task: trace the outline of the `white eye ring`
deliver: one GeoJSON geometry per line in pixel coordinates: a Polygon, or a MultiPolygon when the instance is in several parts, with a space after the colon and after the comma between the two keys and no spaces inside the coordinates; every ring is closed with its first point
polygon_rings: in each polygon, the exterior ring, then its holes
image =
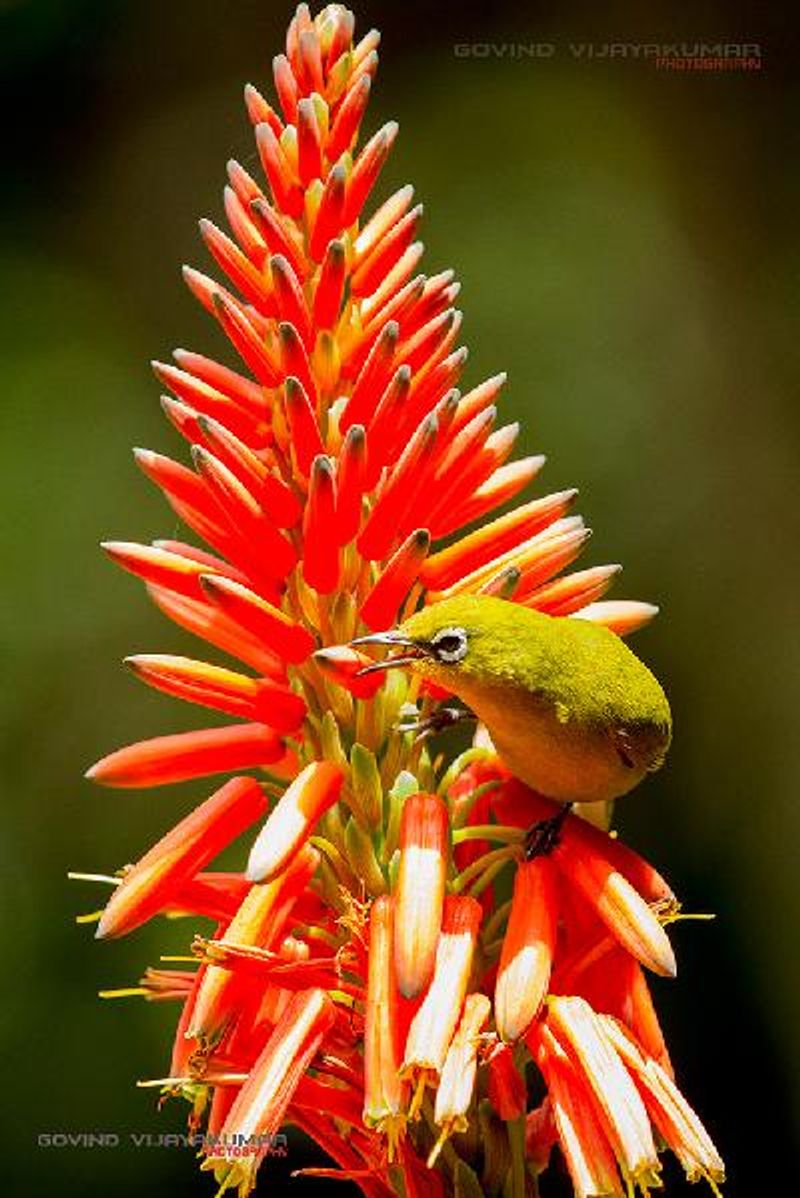
{"type": "Polygon", "coordinates": [[[441,629],[431,641],[431,647],[437,660],[446,664],[455,664],[459,662],[465,657],[468,647],[468,639],[465,630],[459,627],[441,629]]]}

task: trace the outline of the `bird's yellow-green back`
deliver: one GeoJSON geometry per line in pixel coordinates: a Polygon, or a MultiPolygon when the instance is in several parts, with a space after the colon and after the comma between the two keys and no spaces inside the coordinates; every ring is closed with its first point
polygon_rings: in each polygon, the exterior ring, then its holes
{"type": "Polygon", "coordinates": [[[633,788],[645,773],[660,767],[671,738],[671,716],[665,693],[654,676],[618,636],[605,628],[580,619],[552,617],[514,603],[487,596],[464,596],[441,601],[417,612],[399,630],[421,647],[432,645],[447,629],[464,636],[458,660],[447,662],[431,652],[422,652],[411,668],[459,695],[487,726],[495,744],[514,773],[549,797],[585,801],[613,798],[633,788]]]}

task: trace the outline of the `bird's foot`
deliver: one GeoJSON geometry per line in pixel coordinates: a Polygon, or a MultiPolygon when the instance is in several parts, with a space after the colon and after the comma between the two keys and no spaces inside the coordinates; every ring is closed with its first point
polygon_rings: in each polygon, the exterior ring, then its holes
{"type": "Polygon", "coordinates": [[[398,730],[404,733],[416,733],[418,739],[422,739],[439,733],[460,723],[476,719],[472,713],[464,709],[455,707],[440,707],[429,716],[419,719],[412,718],[408,720],[404,719],[399,723],[398,730]]]}
{"type": "Polygon", "coordinates": [[[570,802],[564,804],[557,814],[545,820],[538,822],[528,829],[525,839],[525,858],[529,861],[537,857],[549,855],[559,843],[561,838],[561,829],[574,804],[570,802]]]}

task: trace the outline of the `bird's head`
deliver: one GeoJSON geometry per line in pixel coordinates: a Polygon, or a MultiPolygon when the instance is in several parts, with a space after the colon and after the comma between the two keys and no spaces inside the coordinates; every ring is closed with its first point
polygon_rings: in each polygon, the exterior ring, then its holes
{"type": "Polygon", "coordinates": [[[459,679],[485,680],[509,672],[519,651],[520,607],[509,602],[488,596],[457,596],[428,606],[415,613],[396,629],[372,634],[353,641],[353,645],[380,645],[397,651],[393,654],[364,668],[361,674],[407,666],[417,674],[455,690],[459,679]]]}

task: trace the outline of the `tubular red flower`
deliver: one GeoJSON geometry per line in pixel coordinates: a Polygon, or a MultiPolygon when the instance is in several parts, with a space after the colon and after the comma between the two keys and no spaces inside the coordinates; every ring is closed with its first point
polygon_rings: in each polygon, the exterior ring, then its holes
{"type": "Polygon", "coordinates": [[[588,1084],[605,1130],[625,1178],[643,1187],[660,1185],[660,1166],[646,1109],[638,1092],[598,1018],[585,1001],[579,997],[555,997],[549,1001],[548,1024],[570,1055],[588,1084]]]}
{"type": "Polygon", "coordinates": [[[279,609],[243,585],[220,574],[200,575],[200,585],[207,598],[250,635],[263,642],[276,654],[287,662],[296,663],[304,661],[314,649],[314,640],[307,630],[279,609]]]}
{"type": "Polygon", "coordinates": [[[127,746],[101,759],[87,771],[86,777],[107,786],[122,787],[138,787],[162,785],[218,773],[272,764],[282,759],[286,751],[284,742],[271,727],[255,723],[228,726],[158,737],[127,746]]]}
{"type": "Polygon", "coordinates": [[[474,898],[448,896],[445,903],[432,980],[423,1000],[410,1025],[404,1053],[403,1072],[424,1084],[430,1075],[441,1073],[452,1037],[457,1027],[471,974],[473,955],[482,913],[480,905],[474,898]]]}
{"type": "Polygon", "coordinates": [[[373,904],[370,917],[369,962],[364,1039],[364,1122],[387,1136],[389,1155],[393,1155],[398,1138],[402,1134],[405,1124],[404,1109],[407,1089],[399,1076],[402,1054],[400,1040],[399,1001],[394,972],[393,932],[394,918],[391,898],[382,895],[373,904]]]}
{"type": "Polygon", "coordinates": [[[270,881],[285,868],[308,838],[314,826],[328,808],[338,801],[345,775],[340,767],[331,762],[312,762],[303,770],[284,793],[271,813],[252,848],[248,864],[248,876],[254,881],[270,881]]]}
{"type": "Polygon", "coordinates": [[[523,1036],[538,1012],[547,991],[555,947],[558,912],[558,902],[555,869],[548,857],[541,856],[520,864],[516,872],[511,910],[502,950],[495,989],[494,1004],[498,1034],[505,1041],[514,1042],[523,1036]]]}
{"type": "Polygon", "coordinates": [[[361,677],[362,670],[373,661],[362,653],[347,646],[332,646],[316,651],[314,658],[325,674],[344,687],[355,697],[365,699],[372,699],[384,684],[379,672],[361,677]]]}
{"type": "MultiPolygon", "coordinates": [[[[306,1130],[338,1166],[310,1172],[352,1178],[370,1198],[523,1191],[526,1170],[544,1171],[554,1142],[561,1145],[578,1198],[655,1187],[659,1178],[652,1126],[693,1177],[718,1185],[723,1166],[707,1134],[672,1082],[669,1058],[642,967],[673,974],[674,957],[663,927],[678,909],[669,883],[635,852],[574,814],[566,816],[555,851],[518,865],[511,902],[501,901],[524,829],[557,813],[555,805],[510,777],[484,736],[459,760],[428,741],[448,689],[400,670],[378,671],[356,642],[446,595],[493,595],[554,616],[591,620],[626,636],[656,614],[649,603],[604,599],[617,565],[568,571],[589,538],[570,489],[524,501],[517,498],[545,464],[541,455],[512,459],[519,426],[497,420],[504,373],[458,391],[467,360],[453,270],[422,274],[421,210],[408,184],[374,205],[370,199],[398,131],[392,120],[360,144],[378,58],[377,30],[354,42],[354,15],[335,3],[315,15],[300,3],[274,64],[275,104],[249,84],[244,98],[258,153],[253,173],[231,159],[223,195],[226,230],[205,219],[199,229],[221,279],[186,266],[185,284],[242,359],[236,370],[188,349],[155,366],[165,414],[191,450],[191,461],[137,449],[136,460],[186,530],[148,545],[109,541],[108,555],[143,582],[161,613],[226,656],[212,665],[188,655],[138,654],[128,662],[155,689],[232,715],[244,723],[153,738],[109,754],[88,775],[111,786],[159,785],[227,771],[263,770],[263,785],[238,777],[205,802],[125,875],[72,875],[114,887],[99,932],[116,935],[155,913],[217,921],[214,933],[189,940],[197,972],[156,970],[121,992],[182,1003],[165,1089],[190,1100],[190,1125],[224,1135],[266,1135],[247,1155],[230,1142],[207,1156],[221,1186],[246,1195],[282,1121],[306,1130]],[[204,863],[265,811],[267,793],[273,806],[249,854],[225,872],[207,870],[204,863]],[[538,1063],[547,1093],[530,1111],[522,1039],[538,1063]]],[[[408,658],[431,649],[412,641],[408,658]]]]}
{"type": "Polygon", "coordinates": [[[426,529],[419,529],[410,534],[388,562],[365,599],[359,614],[369,629],[385,628],[393,621],[403,600],[418,577],[430,543],[430,535],[426,529]]]}
{"type": "Polygon", "coordinates": [[[235,716],[266,722],[278,731],[288,733],[296,731],[304,718],[306,706],[302,698],[290,689],[265,678],[255,679],[224,668],[174,655],[140,654],[126,658],[126,663],[138,677],[149,685],[168,694],[223,711],[235,716]]]}
{"type": "Polygon", "coordinates": [[[448,845],[448,814],[444,803],[436,796],[423,794],[409,796],[403,807],[399,838],[400,854],[395,903],[395,966],[399,987],[405,998],[415,997],[427,985],[433,973],[443,912],[448,845]]]}
{"type": "Polygon", "coordinates": [[[178,824],[126,873],[104,910],[97,928],[97,938],[120,936],[141,925],[162,909],[176,893],[183,882],[187,881],[260,816],[266,808],[266,798],[256,782],[248,778],[237,778],[231,780],[178,824]]]}

